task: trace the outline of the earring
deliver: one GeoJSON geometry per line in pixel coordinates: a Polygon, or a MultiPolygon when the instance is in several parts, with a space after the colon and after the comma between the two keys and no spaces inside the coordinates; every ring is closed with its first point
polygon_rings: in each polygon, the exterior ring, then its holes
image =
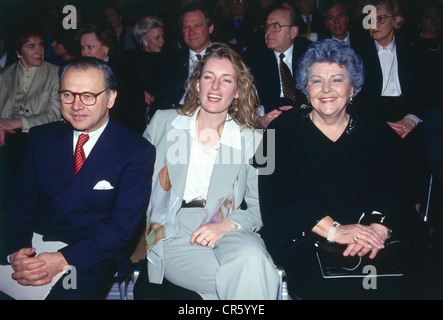
{"type": "Polygon", "coordinates": [[[238,112],[238,99],[234,98],[234,112],[238,112]]]}
{"type": "Polygon", "coordinates": [[[22,59],[22,55],[18,53],[17,54],[18,59],[22,59]]]}
{"type": "Polygon", "coordinates": [[[148,43],[146,42],[142,42],[143,47],[147,47],[148,45],[148,43]]]}
{"type": "Polygon", "coordinates": [[[353,101],[353,98],[354,92],[352,92],[350,98],[350,102],[352,105],[353,101]]]}

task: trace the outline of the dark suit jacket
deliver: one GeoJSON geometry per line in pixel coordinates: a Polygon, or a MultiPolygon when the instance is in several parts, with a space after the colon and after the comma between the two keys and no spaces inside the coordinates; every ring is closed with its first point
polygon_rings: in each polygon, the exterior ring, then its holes
{"type": "MultiPolygon", "coordinates": [[[[255,84],[257,88],[261,103],[264,107],[266,113],[284,105],[290,105],[294,104],[287,99],[280,97],[280,83],[278,63],[273,50],[267,49],[267,48],[257,53],[250,53],[247,57],[247,63],[250,67],[254,77],[255,84]]],[[[301,37],[297,37],[294,42],[294,45],[292,61],[292,73],[295,80],[295,76],[297,68],[297,62],[306,51],[311,42],[301,37]]],[[[306,98],[303,93],[297,90],[297,105],[300,106],[301,104],[306,103],[306,98]]]]}
{"type": "Polygon", "coordinates": [[[432,171],[440,185],[443,185],[443,107],[442,107],[428,111],[425,117],[424,122],[425,134],[424,132],[425,142],[426,148],[429,161],[432,171]]]}
{"type": "Polygon", "coordinates": [[[113,259],[127,262],[129,258],[128,245],[147,207],[150,197],[151,183],[155,153],[154,147],[140,136],[111,119],[75,178],[73,174],[73,130],[70,125],[62,122],[55,122],[30,129],[22,168],[18,176],[17,185],[12,193],[11,208],[6,216],[5,240],[7,256],[20,249],[31,247],[32,232],[42,234],[45,241],[61,241],[69,244],[60,251],[70,265],[76,266],[77,271],[83,271],[103,261],[113,259]],[[93,189],[102,180],[108,181],[113,188],[102,190],[93,189]]]}
{"type": "MultiPolygon", "coordinates": [[[[327,31],[325,25],[323,16],[316,11],[314,11],[312,15],[311,28],[311,33],[313,33],[314,32],[318,34],[319,38],[323,38],[327,35],[327,31]]],[[[305,21],[303,19],[300,13],[297,13],[296,16],[298,20],[297,21],[300,35],[306,35],[307,31],[307,25],[305,21]]]]}
{"type": "Polygon", "coordinates": [[[179,50],[178,50],[171,53],[168,59],[167,73],[166,77],[167,85],[164,89],[167,89],[166,93],[162,92],[162,96],[168,96],[169,100],[168,104],[171,106],[173,105],[178,106],[181,99],[186,91],[185,88],[185,83],[188,78],[189,74],[189,59],[190,53],[188,48],[184,48],[179,50]]]}
{"type": "Polygon", "coordinates": [[[236,26],[233,18],[231,17],[224,18],[217,21],[215,20],[214,41],[217,41],[227,43],[235,50],[239,53],[246,51],[249,47],[252,40],[253,42],[253,31],[257,26],[258,23],[256,21],[250,14],[246,14],[243,19],[238,30],[236,26]],[[236,43],[228,42],[235,37],[236,43]]]}
{"type": "Polygon", "coordinates": [[[365,65],[365,83],[361,92],[356,98],[357,103],[364,105],[379,116],[386,121],[400,121],[406,114],[411,113],[416,115],[422,117],[426,111],[420,102],[420,95],[423,95],[421,84],[421,68],[420,60],[415,57],[408,41],[400,36],[396,35],[397,56],[398,60],[399,76],[402,93],[401,97],[381,97],[383,83],[383,79],[381,67],[376,47],[374,42],[371,38],[367,37],[358,42],[354,47],[357,52],[362,58],[365,65]]]}

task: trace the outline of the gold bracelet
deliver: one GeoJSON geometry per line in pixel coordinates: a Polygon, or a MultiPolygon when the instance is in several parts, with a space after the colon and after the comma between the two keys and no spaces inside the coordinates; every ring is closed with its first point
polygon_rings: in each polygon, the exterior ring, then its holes
{"type": "Polygon", "coordinates": [[[405,119],[407,119],[413,123],[413,127],[414,129],[417,125],[417,122],[414,118],[410,117],[405,117],[405,119]]]}

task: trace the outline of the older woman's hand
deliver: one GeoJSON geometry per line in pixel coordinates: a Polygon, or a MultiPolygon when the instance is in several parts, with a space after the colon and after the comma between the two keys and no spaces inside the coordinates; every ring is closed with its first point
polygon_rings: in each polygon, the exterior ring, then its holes
{"type": "Polygon", "coordinates": [[[344,256],[354,256],[357,254],[362,257],[371,251],[370,258],[374,258],[380,249],[384,249],[384,243],[387,238],[387,229],[384,226],[380,225],[374,227],[374,225],[369,226],[358,224],[352,224],[350,225],[342,225],[338,226],[335,235],[335,241],[336,243],[349,245],[343,253],[344,256]]]}
{"type": "MultiPolygon", "coordinates": [[[[343,243],[349,245],[343,253],[344,256],[354,256],[356,255],[363,256],[371,252],[369,258],[373,259],[380,250],[384,248],[384,244],[388,237],[389,231],[386,227],[380,224],[372,224],[368,226],[358,224],[356,225],[346,225],[339,231],[340,225],[337,229],[343,236],[344,241],[348,241],[343,243]],[[349,242],[349,237],[353,234],[351,242],[349,242]]],[[[338,233],[335,238],[340,238],[338,233]]]]}
{"type": "Polygon", "coordinates": [[[407,119],[403,119],[397,122],[387,122],[391,127],[394,130],[404,139],[414,128],[415,126],[413,122],[407,119]]]}
{"type": "MultiPolygon", "coordinates": [[[[344,256],[355,256],[357,253],[360,257],[371,251],[371,258],[375,257],[379,250],[384,248],[384,244],[388,236],[388,229],[382,225],[378,224],[371,224],[370,226],[359,224],[350,224],[346,225],[337,225],[333,238],[333,241],[339,244],[344,244],[348,246],[343,253],[344,256]]],[[[329,236],[329,232],[334,221],[330,216],[327,216],[322,219],[313,227],[312,231],[320,236],[326,238],[329,236]]]]}

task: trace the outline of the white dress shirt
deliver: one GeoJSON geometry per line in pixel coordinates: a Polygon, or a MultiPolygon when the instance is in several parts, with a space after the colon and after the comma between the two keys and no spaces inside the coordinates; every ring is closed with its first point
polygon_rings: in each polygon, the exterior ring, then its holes
{"type": "MultiPolygon", "coordinates": [[[[109,121],[109,119],[103,126],[96,130],[92,132],[88,133],[89,137],[88,141],[83,145],[83,149],[86,157],[87,158],[100,136],[106,127],[109,121]]],[[[77,143],[79,137],[82,132],[80,132],[76,130],[74,130],[73,141],[73,152],[75,155],[75,150],[77,143]]]]}
{"type": "MultiPolygon", "coordinates": [[[[402,92],[398,72],[398,63],[395,36],[394,36],[393,40],[388,46],[384,47],[380,45],[375,41],[376,48],[378,53],[382,70],[383,76],[383,83],[381,95],[386,96],[397,97],[402,95],[402,92]]],[[[404,118],[411,117],[414,119],[417,124],[423,121],[420,118],[413,114],[407,114],[404,118]]]]}
{"type": "Polygon", "coordinates": [[[375,41],[375,43],[380,61],[383,77],[383,83],[381,95],[384,96],[400,96],[402,93],[398,73],[398,63],[396,49],[395,36],[393,40],[387,47],[383,47],[375,41]]]}
{"type": "MultiPolygon", "coordinates": [[[[183,198],[187,203],[194,200],[206,200],[210,181],[214,165],[216,163],[218,151],[221,143],[229,147],[241,150],[241,137],[238,125],[228,115],[219,140],[213,147],[206,149],[202,143],[198,138],[196,117],[200,109],[197,110],[192,117],[179,116],[172,122],[173,128],[189,130],[191,144],[189,162],[186,183],[183,198]]],[[[214,134],[218,136],[216,132],[212,133],[208,131],[208,136],[214,134]]]]}

